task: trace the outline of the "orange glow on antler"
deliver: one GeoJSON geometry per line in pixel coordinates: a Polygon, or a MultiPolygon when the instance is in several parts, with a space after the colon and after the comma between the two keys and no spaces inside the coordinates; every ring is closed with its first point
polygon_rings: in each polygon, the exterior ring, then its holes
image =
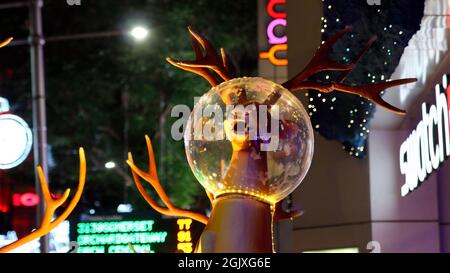
{"type": "Polygon", "coordinates": [[[202,214],[177,208],[173,204],[161,185],[157,175],[156,165],[153,150],[150,138],[147,135],[145,136],[147,145],[149,160],[149,171],[145,172],[136,166],[133,161],[132,155],[133,154],[129,153],[127,163],[130,167],[132,171],[132,175],[139,192],[150,206],[157,211],[162,214],[170,216],[185,217],[195,220],[204,224],[208,223],[208,217],[202,214]],[[163,203],[167,206],[165,207],[161,206],[148,195],[140,181],[139,177],[140,177],[149,183],[153,187],[163,203]]]}
{"type": "Polygon", "coordinates": [[[13,39],[12,37],[9,38],[1,42],[0,43],[0,48],[1,48],[9,44],[13,39]]]}
{"type": "Polygon", "coordinates": [[[65,210],[56,219],[52,221],[55,211],[67,201],[71,189],[67,189],[61,197],[57,199],[52,199],[45,176],[40,166],[37,167],[39,179],[46,207],[45,208],[45,212],[41,226],[26,236],[4,247],[0,248],[0,253],[5,253],[15,249],[29,242],[39,238],[47,234],[68,217],[77,205],[81,197],[84,188],[86,175],[86,163],[85,154],[83,148],[79,148],[79,153],[80,164],[79,173],[79,183],[75,194],[65,210]]]}

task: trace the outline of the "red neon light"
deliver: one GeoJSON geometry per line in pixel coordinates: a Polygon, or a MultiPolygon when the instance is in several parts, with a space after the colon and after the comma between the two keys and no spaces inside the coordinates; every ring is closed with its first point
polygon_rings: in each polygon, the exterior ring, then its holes
{"type": "Polygon", "coordinates": [[[286,2],[286,0],[270,0],[267,5],[266,9],[268,14],[273,18],[278,19],[282,18],[286,18],[286,13],[284,12],[279,12],[275,11],[275,6],[279,4],[285,4],[286,2]]]}
{"type": "Polygon", "coordinates": [[[13,194],[13,206],[18,207],[22,206],[27,207],[31,207],[36,206],[39,204],[39,200],[40,200],[38,195],[34,193],[25,193],[23,194],[13,194]]]}
{"type": "Polygon", "coordinates": [[[0,211],[1,213],[5,213],[9,212],[9,207],[5,205],[0,205],[0,211]]]}
{"type": "Polygon", "coordinates": [[[39,204],[39,197],[37,194],[33,193],[24,193],[21,198],[21,202],[23,206],[30,207],[35,206],[39,204]]]}
{"type": "Polygon", "coordinates": [[[20,196],[22,195],[19,194],[13,194],[13,206],[17,207],[21,206],[20,196]]]}

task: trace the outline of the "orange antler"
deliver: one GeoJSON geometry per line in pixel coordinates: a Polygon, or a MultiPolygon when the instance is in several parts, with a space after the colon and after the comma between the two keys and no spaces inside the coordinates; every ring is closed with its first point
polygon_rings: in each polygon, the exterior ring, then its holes
{"type": "Polygon", "coordinates": [[[196,57],[196,61],[176,61],[168,57],[166,59],[169,63],[184,70],[192,72],[201,76],[207,80],[212,86],[216,86],[220,83],[217,79],[211,72],[211,70],[217,73],[222,79],[226,81],[230,79],[227,62],[227,57],[223,48],[221,48],[221,56],[218,55],[215,48],[208,40],[197,33],[194,32],[190,26],[188,29],[192,42],[196,57]],[[204,56],[202,51],[205,52],[204,56]]]}
{"type": "Polygon", "coordinates": [[[128,154],[128,158],[127,163],[130,167],[132,171],[132,175],[139,192],[150,206],[157,211],[162,214],[172,216],[183,217],[187,217],[202,223],[205,224],[208,222],[208,217],[199,213],[194,212],[180,209],[175,207],[167,195],[160,183],[157,174],[156,165],[152,145],[149,137],[147,135],[145,136],[147,145],[149,160],[149,171],[147,172],[143,171],[134,164],[133,159],[131,153],[128,154]],[[147,194],[145,190],[140,181],[139,177],[140,177],[149,183],[155,190],[162,201],[167,207],[162,207],[147,194]]]}
{"type": "Polygon", "coordinates": [[[68,217],[77,205],[79,201],[84,188],[86,175],[86,162],[83,148],[79,148],[80,165],[79,176],[79,182],[77,190],[74,196],[62,214],[52,221],[54,215],[56,210],[65,203],[70,193],[70,189],[67,189],[61,197],[57,199],[52,199],[45,176],[40,166],[37,167],[39,179],[42,191],[46,206],[44,216],[40,227],[28,235],[4,247],[0,248],[0,253],[5,253],[17,248],[31,241],[41,237],[47,234],[68,217]]]}
{"type": "Polygon", "coordinates": [[[396,80],[385,82],[360,86],[355,86],[343,83],[343,82],[354,68],[358,62],[376,40],[376,36],[372,37],[367,43],[361,52],[357,56],[352,63],[347,65],[337,63],[329,57],[329,54],[333,45],[345,34],[351,31],[352,27],[348,26],[343,30],[339,31],[323,44],[319,48],[312,59],[304,69],[292,79],[283,84],[284,87],[291,91],[311,89],[326,93],[331,92],[334,90],[359,95],[385,108],[398,114],[404,114],[404,111],[393,106],[383,100],[379,94],[388,88],[417,81],[417,79],[412,78],[396,80]],[[322,83],[307,80],[309,77],[319,72],[329,70],[336,70],[345,71],[338,79],[336,83],[322,83]]]}
{"type": "Polygon", "coordinates": [[[1,48],[9,44],[13,39],[12,37],[10,38],[9,38],[1,42],[0,43],[0,48],[1,48]]]}

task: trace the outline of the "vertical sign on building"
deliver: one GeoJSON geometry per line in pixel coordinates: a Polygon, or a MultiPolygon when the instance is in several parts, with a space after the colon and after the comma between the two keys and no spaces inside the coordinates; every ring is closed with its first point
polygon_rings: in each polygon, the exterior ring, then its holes
{"type": "Polygon", "coordinates": [[[288,63],[287,54],[288,47],[287,24],[287,17],[285,9],[286,4],[286,0],[267,0],[263,1],[258,1],[258,37],[259,59],[258,65],[259,75],[260,76],[279,83],[287,81],[287,67],[288,63]]]}
{"type": "Polygon", "coordinates": [[[192,253],[193,251],[193,245],[191,233],[190,229],[191,229],[192,220],[190,219],[178,219],[177,222],[179,229],[178,233],[177,234],[177,242],[178,240],[177,249],[178,251],[182,251],[184,253],[192,253]]]}

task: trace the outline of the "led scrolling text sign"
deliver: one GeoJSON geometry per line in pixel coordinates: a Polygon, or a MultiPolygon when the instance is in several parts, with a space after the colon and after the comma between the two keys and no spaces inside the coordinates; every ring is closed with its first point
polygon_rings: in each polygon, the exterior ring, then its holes
{"type": "Polygon", "coordinates": [[[92,222],[78,223],[77,225],[78,233],[77,242],[80,246],[78,252],[83,253],[128,253],[132,251],[128,245],[131,244],[139,253],[148,252],[153,253],[152,244],[158,244],[165,243],[169,232],[163,231],[155,231],[154,228],[155,221],[151,220],[146,220],[144,221],[126,221],[104,222],[92,222]]]}
{"type": "Polygon", "coordinates": [[[130,247],[129,243],[137,253],[142,253],[169,252],[190,253],[194,251],[194,242],[197,238],[198,228],[194,224],[192,220],[183,218],[175,219],[144,220],[97,221],[76,223],[76,240],[79,246],[78,253],[130,253],[133,251],[130,247]]]}
{"type": "Polygon", "coordinates": [[[435,87],[435,95],[436,103],[428,108],[426,103],[422,103],[422,119],[417,126],[405,141],[401,144],[400,151],[400,168],[401,174],[405,175],[405,183],[401,188],[401,195],[404,196],[418,188],[433,171],[438,169],[440,165],[450,156],[449,116],[450,100],[450,86],[448,86],[447,75],[444,75],[440,86],[438,83],[435,87]]]}
{"type": "Polygon", "coordinates": [[[276,36],[275,31],[277,27],[287,27],[286,12],[279,12],[275,10],[277,5],[284,5],[286,2],[286,0],[269,0],[266,8],[268,15],[272,18],[266,29],[268,44],[272,47],[266,52],[261,52],[259,55],[260,59],[268,59],[273,65],[278,66],[287,66],[289,60],[277,57],[277,53],[281,51],[287,51],[288,48],[287,41],[288,40],[287,35],[280,36],[276,36]]]}

